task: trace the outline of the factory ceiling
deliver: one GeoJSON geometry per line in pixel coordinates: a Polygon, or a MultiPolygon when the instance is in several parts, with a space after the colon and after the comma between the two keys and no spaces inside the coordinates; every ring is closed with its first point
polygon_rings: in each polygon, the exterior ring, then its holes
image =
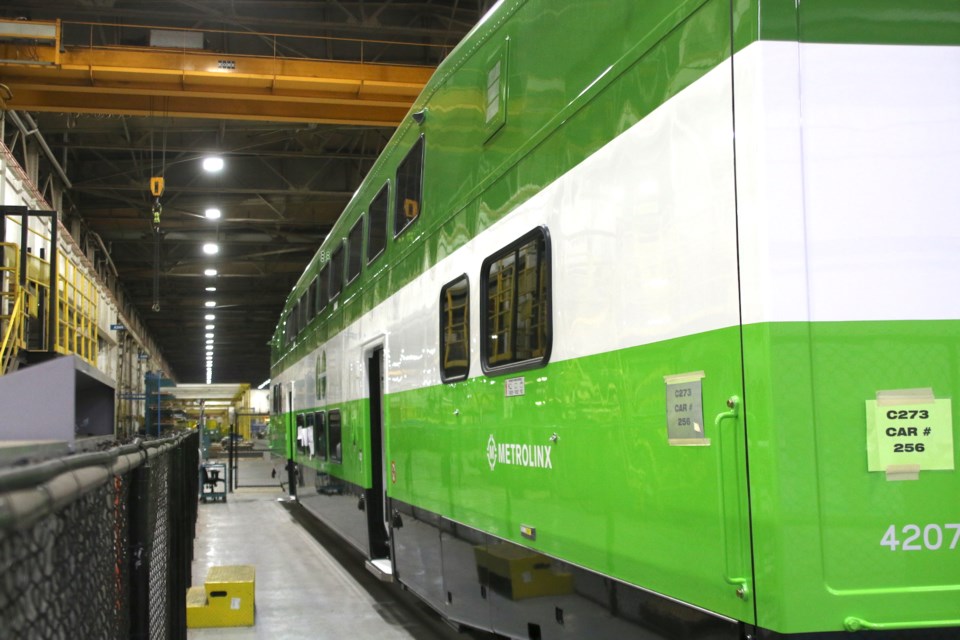
{"type": "MultiPolygon", "coordinates": [[[[346,117],[366,106],[324,110],[321,103],[343,101],[329,89],[309,86],[321,72],[305,72],[286,94],[295,96],[293,111],[270,114],[228,87],[234,100],[219,108],[203,79],[181,77],[179,84],[208,95],[187,108],[158,81],[144,85],[116,75],[113,87],[127,86],[129,98],[77,98],[38,91],[40,80],[25,80],[10,66],[0,66],[0,84],[10,85],[5,108],[18,110],[17,93],[21,93],[23,121],[34,123],[71,184],[63,194],[64,223],[95,239],[139,314],[179,382],[204,382],[205,301],[216,301],[214,382],[258,382],[270,376],[268,343],[288,292],[383,148],[414,94],[406,80],[389,88],[352,85],[349,91],[393,108],[375,117],[346,117]],[[160,175],[166,180],[161,205],[159,270],[155,270],[151,177],[160,175]],[[215,153],[223,157],[226,167],[216,174],[200,170],[202,158],[215,153]],[[219,243],[217,255],[205,255],[200,248],[207,242],[219,243]],[[220,209],[220,219],[206,218],[208,208],[220,209]],[[150,102],[136,101],[141,93],[155,96],[150,102]],[[154,273],[159,274],[158,296],[154,295],[154,273]],[[216,277],[204,276],[207,268],[217,268],[216,277]],[[315,113],[301,105],[317,105],[315,113]]],[[[103,48],[130,69],[149,64],[131,56],[136,47],[147,56],[175,29],[185,33],[196,57],[216,53],[238,69],[254,59],[279,58],[305,64],[352,63],[356,68],[427,69],[437,65],[492,4],[491,0],[385,0],[379,1],[261,0],[9,0],[0,5],[0,19],[62,20],[60,50],[64,60],[82,49],[103,48]]],[[[88,72],[90,87],[108,87],[109,58],[88,72]]],[[[24,132],[8,123],[4,130],[5,143],[18,155],[24,132]]],[[[256,73],[249,73],[249,92],[281,94],[279,83],[263,89],[256,73]]]]}

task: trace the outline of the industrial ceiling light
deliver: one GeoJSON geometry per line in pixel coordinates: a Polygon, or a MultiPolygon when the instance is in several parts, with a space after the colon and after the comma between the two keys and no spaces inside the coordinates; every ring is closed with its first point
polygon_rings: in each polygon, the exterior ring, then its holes
{"type": "Polygon", "coordinates": [[[206,345],[205,349],[208,351],[213,351],[213,345],[206,345]]]}
{"type": "Polygon", "coordinates": [[[215,243],[205,243],[202,248],[203,252],[208,255],[213,255],[217,254],[219,250],[219,246],[215,243]]]}
{"type": "Polygon", "coordinates": [[[206,307],[214,307],[216,306],[216,302],[212,300],[209,300],[204,303],[206,307]]]}
{"type": "Polygon", "coordinates": [[[214,340],[212,339],[207,339],[205,342],[205,344],[211,345],[214,344],[214,340]]]}
{"type": "Polygon", "coordinates": [[[206,286],[205,291],[210,292],[214,292],[218,289],[216,287],[210,286],[212,287],[207,287],[206,286]]]}
{"type": "Polygon", "coordinates": [[[222,158],[218,156],[208,156],[202,160],[202,166],[204,170],[211,173],[215,173],[221,171],[224,166],[224,162],[222,158]]]}
{"type": "Polygon", "coordinates": [[[210,331],[214,330],[215,329],[215,325],[213,324],[209,324],[205,325],[205,330],[210,331]]]}
{"type": "Polygon", "coordinates": [[[207,219],[215,220],[221,218],[221,210],[217,208],[212,207],[206,209],[204,213],[207,219]]]}
{"type": "Polygon", "coordinates": [[[214,338],[214,333],[210,332],[206,333],[205,334],[205,338],[209,339],[214,338]]]}
{"type": "Polygon", "coordinates": [[[216,269],[212,268],[209,268],[204,270],[204,275],[207,276],[216,276],[218,273],[216,269]]]}
{"type": "Polygon", "coordinates": [[[206,314],[204,317],[205,320],[210,321],[215,320],[216,316],[213,314],[206,314]]]}

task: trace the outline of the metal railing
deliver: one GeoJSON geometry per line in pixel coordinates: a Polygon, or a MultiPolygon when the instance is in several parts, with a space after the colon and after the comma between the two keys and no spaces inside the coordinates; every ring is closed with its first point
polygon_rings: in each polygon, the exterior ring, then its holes
{"type": "Polygon", "coordinates": [[[193,431],[175,437],[128,445],[0,470],[0,609],[0,637],[34,639],[115,638],[186,639],[184,594],[191,583],[191,565],[197,512],[198,478],[198,434],[193,431]]]}

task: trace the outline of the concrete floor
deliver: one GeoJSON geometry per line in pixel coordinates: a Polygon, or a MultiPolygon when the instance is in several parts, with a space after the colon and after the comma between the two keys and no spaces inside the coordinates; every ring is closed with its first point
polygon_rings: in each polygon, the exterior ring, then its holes
{"type": "Polygon", "coordinates": [[[188,640],[203,640],[215,638],[276,640],[306,638],[376,638],[385,640],[413,638],[437,638],[446,635],[413,616],[408,616],[384,595],[362,585],[363,576],[352,575],[340,563],[294,520],[287,508],[277,500],[284,497],[277,480],[269,477],[277,462],[263,458],[241,459],[238,477],[242,485],[230,494],[226,503],[200,503],[193,565],[193,585],[202,585],[210,567],[217,565],[252,564],[256,570],[256,626],[188,630],[188,640]]]}

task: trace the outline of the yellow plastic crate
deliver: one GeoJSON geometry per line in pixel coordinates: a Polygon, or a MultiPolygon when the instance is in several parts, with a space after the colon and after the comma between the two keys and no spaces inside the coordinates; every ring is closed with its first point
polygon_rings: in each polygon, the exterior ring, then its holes
{"type": "Polygon", "coordinates": [[[211,568],[203,587],[191,587],[187,593],[187,628],[253,626],[255,617],[255,568],[251,565],[235,565],[233,566],[216,566],[211,568]]]}

